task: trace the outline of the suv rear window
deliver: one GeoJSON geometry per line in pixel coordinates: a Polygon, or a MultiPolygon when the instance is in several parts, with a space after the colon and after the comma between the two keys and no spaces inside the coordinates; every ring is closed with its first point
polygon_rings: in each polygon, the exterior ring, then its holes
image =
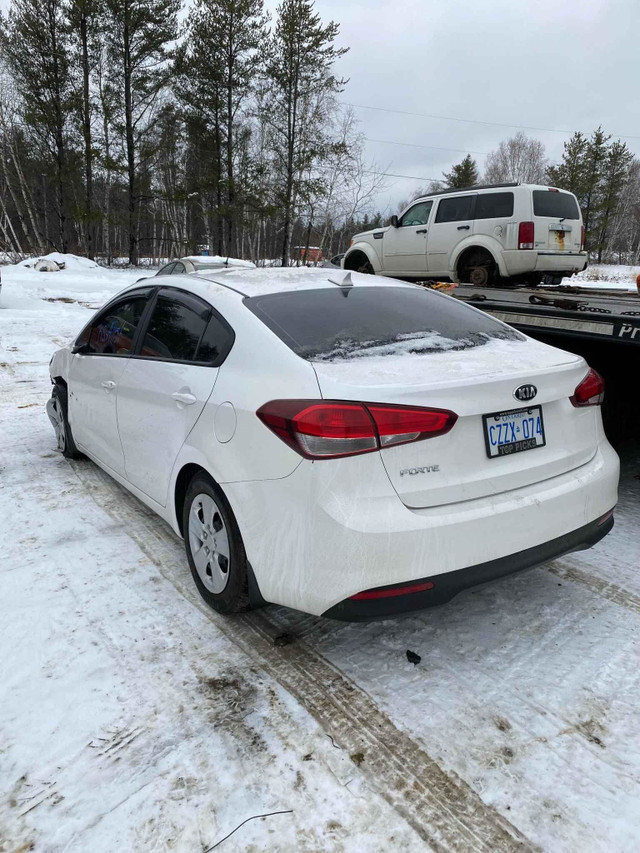
{"type": "Polygon", "coordinates": [[[513,216],[514,206],[514,196],[513,192],[503,192],[499,193],[482,193],[478,194],[476,204],[475,219],[484,219],[504,217],[509,217],[513,216]]]}
{"type": "Polygon", "coordinates": [[[561,218],[573,220],[579,220],[580,216],[580,212],[575,197],[568,193],[545,190],[535,190],[532,192],[533,198],[533,210],[535,216],[561,218]]]}
{"type": "Polygon", "coordinates": [[[491,339],[526,340],[520,333],[448,297],[417,287],[389,287],[378,286],[358,286],[347,289],[337,287],[295,291],[245,298],[244,304],[299,356],[311,361],[345,361],[364,357],[420,354],[451,350],[465,350],[485,344],[491,339]]]}

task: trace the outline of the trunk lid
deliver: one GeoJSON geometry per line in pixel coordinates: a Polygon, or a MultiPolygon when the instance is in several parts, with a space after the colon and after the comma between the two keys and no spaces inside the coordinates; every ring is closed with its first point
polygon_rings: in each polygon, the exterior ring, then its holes
{"type": "Polygon", "coordinates": [[[458,421],[448,434],[434,438],[382,449],[380,453],[389,478],[403,503],[412,508],[430,507],[488,496],[523,487],[573,470],[591,460],[596,450],[598,409],[574,409],[569,398],[589,370],[583,358],[528,339],[524,341],[494,340],[470,350],[411,355],[373,356],[342,362],[313,362],[323,398],[387,403],[448,409],[458,414],[458,421]],[[483,415],[541,406],[546,445],[504,456],[488,457],[483,415]],[[524,384],[535,384],[538,393],[528,403],[514,399],[514,390],[524,384]]]}

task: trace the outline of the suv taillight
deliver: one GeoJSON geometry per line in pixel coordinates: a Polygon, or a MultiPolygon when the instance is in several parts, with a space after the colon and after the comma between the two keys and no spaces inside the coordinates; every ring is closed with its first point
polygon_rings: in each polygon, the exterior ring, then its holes
{"type": "Polygon", "coordinates": [[[518,244],[518,248],[522,250],[525,249],[534,249],[534,237],[535,227],[534,222],[521,222],[519,225],[518,244]]]}
{"type": "Polygon", "coordinates": [[[586,226],[582,225],[581,230],[581,237],[580,252],[584,251],[585,245],[585,227],[586,226]]]}
{"type": "Polygon", "coordinates": [[[445,434],[454,426],[458,415],[447,410],[357,402],[314,400],[275,400],[264,405],[255,413],[277,436],[303,457],[309,459],[330,459],[367,453],[395,445],[417,441],[445,434]]]}
{"type": "Polygon", "coordinates": [[[601,405],[604,399],[605,385],[602,376],[593,369],[590,369],[588,374],[576,388],[573,395],[569,398],[574,407],[581,407],[601,405]]]}

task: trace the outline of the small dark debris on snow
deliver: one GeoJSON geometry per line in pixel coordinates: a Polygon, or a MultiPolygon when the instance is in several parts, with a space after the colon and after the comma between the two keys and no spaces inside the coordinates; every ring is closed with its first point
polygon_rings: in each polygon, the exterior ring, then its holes
{"type": "Polygon", "coordinates": [[[350,758],[354,764],[359,767],[365,760],[365,756],[363,752],[356,752],[352,754],[351,753],[350,758]]]}
{"type": "Polygon", "coordinates": [[[284,633],[274,638],[273,643],[275,647],[282,647],[290,644],[296,639],[292,634],[284,633]]]}
{"type": "Polygon", "coordinates": [[[413,663],[415,666],[421,662],[421,656],[410,650],[407,650],[406,653],[407,659],[409,663],[413,663]]]}
{"type": "Polygon", "coordinates": [[[309,754],[304,755],[302,759],[304,761],[308,761],[313,760],[313,753],[307,753],[309,754]]]}
{"type": "Polygon", "coordinates": [[[499,730],[503,732],[510,731],[512,727],[509,721],[503,717],[499,716],[494,716],[494,722],[496,726],[499,730]]]}

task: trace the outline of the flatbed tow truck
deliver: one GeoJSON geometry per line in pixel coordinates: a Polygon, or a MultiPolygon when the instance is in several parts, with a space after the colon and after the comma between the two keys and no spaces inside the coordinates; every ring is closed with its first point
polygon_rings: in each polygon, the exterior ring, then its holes
{"type": "Polygon", "coordinates": [[[640,294],[624,289],[598,289],[577,285],[543,285],[535,287],[479,287],[469,284],[459,284],[450,294],[513,326],[531,337],[581,355],[605,377],[606,391],[603,413],[607,434],[616,444],[637,437],[640,432],[640,294]]]}

